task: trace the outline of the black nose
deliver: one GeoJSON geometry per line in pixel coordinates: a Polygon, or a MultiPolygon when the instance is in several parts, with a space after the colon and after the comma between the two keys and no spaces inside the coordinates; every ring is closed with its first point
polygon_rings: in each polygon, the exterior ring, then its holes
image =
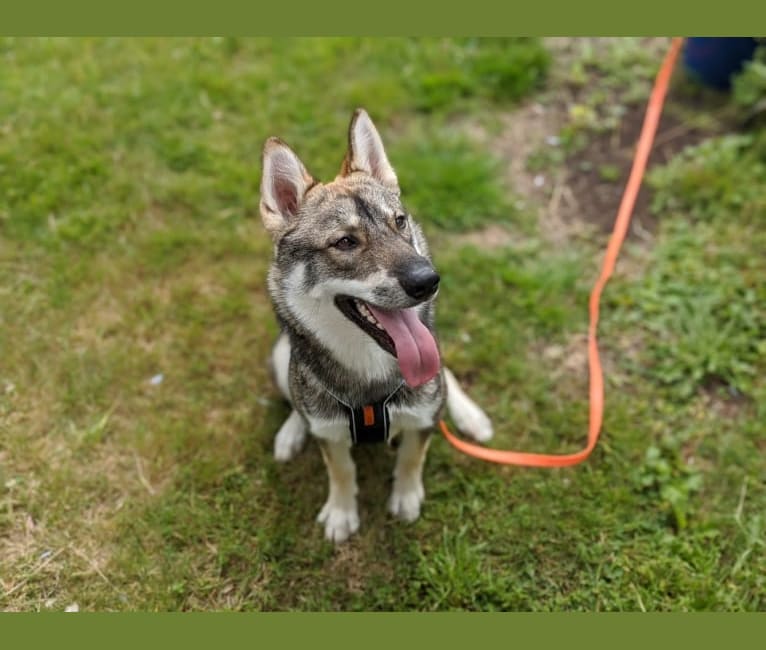
{"type": "Polygon", "coordinates": [[[431,296],[437,291],[440,280],[440,277],[431,264],[426,259],[422,258],[421,259],[407,265],[400,274],[399,281],[404,290],[410,297],[421,300],[431,296]]]}

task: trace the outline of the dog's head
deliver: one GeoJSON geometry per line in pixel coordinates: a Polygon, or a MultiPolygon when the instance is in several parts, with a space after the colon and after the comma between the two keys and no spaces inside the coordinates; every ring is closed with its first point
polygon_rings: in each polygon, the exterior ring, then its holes
{"type": "Polygon", "coordinates": [[[264,145],[260,208],[263,223],[275,241],[275,262],[268,282],[278,310],[318,337],[343,360],[345,348],[355,345],[383,350],[397,359],[404,380],[413,387],[429,381],[439,370],[439,350],[428,326],[432,326],[430,303],[439,288],[439,277],[430,260],[423,233],[402,205],[397,177],[388,159],[378,132],[365,110],[358,109],[353,115],[349,130],[348,150],[337,178],[326,185],[315,180],[294,152],[283,141],[272,137],[264,145]]]}

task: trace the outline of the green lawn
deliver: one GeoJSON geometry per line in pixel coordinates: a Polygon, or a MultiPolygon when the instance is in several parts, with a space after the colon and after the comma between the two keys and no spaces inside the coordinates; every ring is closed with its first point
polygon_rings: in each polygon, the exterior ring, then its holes
{"type": "Polygon", "coordinates": [[[604,301],[602,330],[607,392],[603,440],[585,465],[563,470],[500,468],[468,459],[435,438],[425,469],[426,502],[421,519],[410,526],[391,519],[385,508],[393,456],[384,448],[358,450],[361,533],[337,549],[325,541],[314,519],[326,496],[326,474],[315,444],[286,466],[271,459],[272,437],[288,412],[268,378],[266,359],[277,330],[264,284],[272,248],[257,216],[260,148],[267,136],[277,134],[293,146],[314,174],[328,180],[341,164],[351,110],[364,105],[377,123],[401,182],[406,203],[427,230],[443,279],[438,318],[443,357],[495,420],[495,447],[566,452],[583,446],[587,423],[585,340],[587,294],[597,272],[612,206],[597,214],[587,199],[622,188],[630,136],[617,147],[615,138],[640,111],[668,40],[265,39],[0,40],[0,607],[10,610],[213,610],[764,610],[766,603],[766,132],[752,120],[743,128],[728,97],[701,97],[678,74],[666,116],[696,134],[693,143],[665,134],[670,153],[651,169],[640,229],[632,234],[604,301]]]}

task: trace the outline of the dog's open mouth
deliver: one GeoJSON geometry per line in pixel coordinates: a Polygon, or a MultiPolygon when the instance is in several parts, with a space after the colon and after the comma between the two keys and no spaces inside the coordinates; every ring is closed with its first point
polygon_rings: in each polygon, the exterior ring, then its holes
{"type": "Polygon", "coordinates": [[[376,341],[385,350],[397,358],[403,378],[409,386],[414,387],[424,384],[438,373],[440,365],[439,353],[434,337],[420,319],[415,308],[396,310],[385,310],[348,296],[336,296],[335,302],[341,312],[376,341]]]}

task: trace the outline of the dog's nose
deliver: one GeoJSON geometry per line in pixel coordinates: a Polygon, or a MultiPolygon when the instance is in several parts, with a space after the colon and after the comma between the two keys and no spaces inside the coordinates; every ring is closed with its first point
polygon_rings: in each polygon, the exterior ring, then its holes
{"type": "Polygon", "coordinates": [[[409,265],[405,271],[401,274],[399,280],[401,285],[407,294],[411,297],[420,300],[426,299],[434,294],[438,288],[440,277],[431,264],[427,260],[423,259],[413,264],[409,265]]]}

